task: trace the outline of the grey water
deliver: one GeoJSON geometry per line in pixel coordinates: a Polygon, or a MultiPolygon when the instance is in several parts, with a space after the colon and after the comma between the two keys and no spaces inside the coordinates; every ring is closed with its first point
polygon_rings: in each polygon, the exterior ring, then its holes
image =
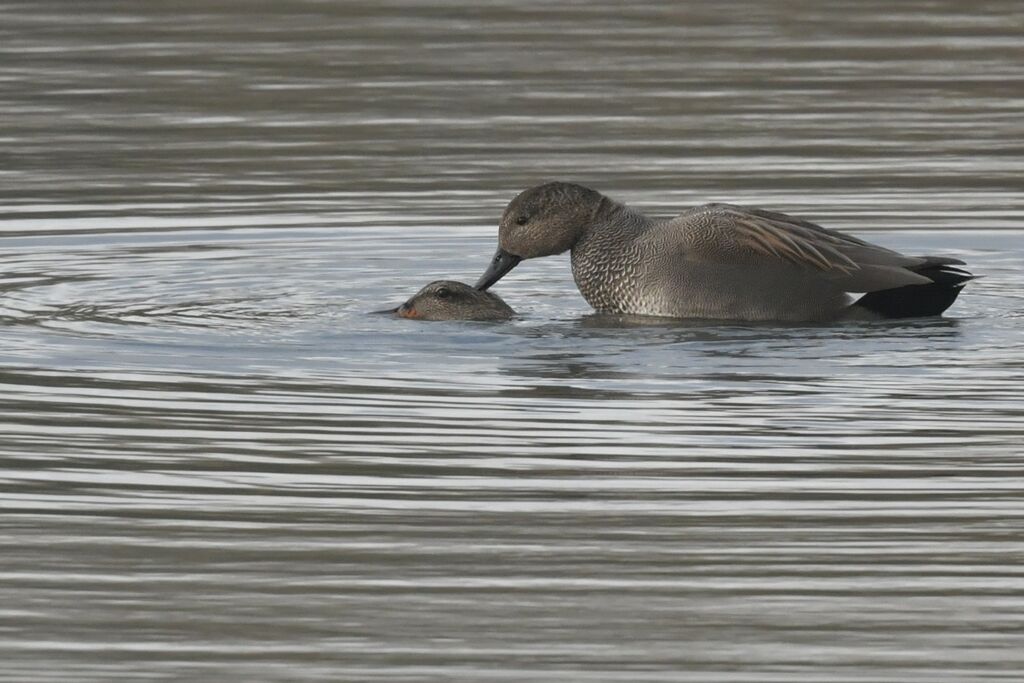
{"type": "Polygon", "coordinates": [[[922,681],[1021,680],[1024,671],[1024,16],[1018,2],[696,3],[412,2],[0,1],[0,679],[7,681],[922,681]],[[713,199],[782,210],[905,252],[957,255],[978,275],[943,319],[796,326],[624,320],[594,315],[575,291],[565,256],[523,263],[495,288],[522,316],[510,324],[414,322],[369,314],[442,277],[474,282],[488,263],[503,205],[524,187],[550,178],[582,182],[662,217],[713,199]]]}

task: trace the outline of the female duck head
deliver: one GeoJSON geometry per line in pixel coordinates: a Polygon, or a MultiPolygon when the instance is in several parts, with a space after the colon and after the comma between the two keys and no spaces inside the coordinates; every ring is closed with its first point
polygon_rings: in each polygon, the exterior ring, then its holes
{"type": "Polygon", "coordinates": [[[479,291],[461,282],[441,280],[433,282],[427,285],[393,312],[402,317],[425,320],[464,320],[487,321],[507,320],[516,314],[499,296],[489,292],[479,291]]]}
{"type": "Polygon", "coordinates": [[[510,202],[504,212],[499,228],[499,245],[490,265],[475,286],[482,292],[499,280],[523,259],[559,254],[572,248],[593,220],[602,202],[603,195],[583,186],[562,182],[553,182],[531,188],[521,193],[510,202]]]}

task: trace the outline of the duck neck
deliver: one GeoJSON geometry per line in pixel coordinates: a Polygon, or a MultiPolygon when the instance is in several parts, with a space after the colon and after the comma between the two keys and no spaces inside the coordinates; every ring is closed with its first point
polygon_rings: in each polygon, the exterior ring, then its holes
{"type": "Polygon", "coordinates": [[[635,294],[643,258],[636,240],[650,227],[651,221],[643,213],[603,196],[590,223],[572,248],[571,257],[573,275],[580,292],[591,306],[599,311],[628,312],[630,297],[635,294]]]}

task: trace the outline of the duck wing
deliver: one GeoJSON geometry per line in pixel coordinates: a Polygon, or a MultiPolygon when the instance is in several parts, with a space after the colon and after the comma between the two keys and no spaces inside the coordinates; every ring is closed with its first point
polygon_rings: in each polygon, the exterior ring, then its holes
{"type": "Polygon", "coordinates": [[[839,232],[781,213],[727,204],[714,203],[697,207],[670,221],[671,231],[682,230],[686,258],[735,264],[739,263],[760,266],[787,265],[819,274],[825,280],[847,292],[869,292],[908,285],[929,284],[934,280],[918,271],[945,265],[963,265],[962,261],[946,257],[911,257],[839,232]]]}

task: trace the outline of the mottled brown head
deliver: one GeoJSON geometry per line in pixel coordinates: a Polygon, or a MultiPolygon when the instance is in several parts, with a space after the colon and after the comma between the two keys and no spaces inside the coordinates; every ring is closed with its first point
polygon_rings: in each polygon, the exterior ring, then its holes
{"type": "Polygon", "coordinates": [[[475,287],[485,291],[524,259],[554,255],[571,249],[593,221],[604,197],[598,192],[575,183],[553,182],[533,187],[521,193],[510,202],[504,212],[499,227],[499,245],[491,264],[475,287]]]}
{"type": "Polygon", "coordinates": [[[441,280],[429,284],[395,310],[396,315],[407,318],[426,320],[454,320],[497,321],[510,319],[516,314],[501,298],[494,294],[477,290],[461,282],[441,280]]]}

